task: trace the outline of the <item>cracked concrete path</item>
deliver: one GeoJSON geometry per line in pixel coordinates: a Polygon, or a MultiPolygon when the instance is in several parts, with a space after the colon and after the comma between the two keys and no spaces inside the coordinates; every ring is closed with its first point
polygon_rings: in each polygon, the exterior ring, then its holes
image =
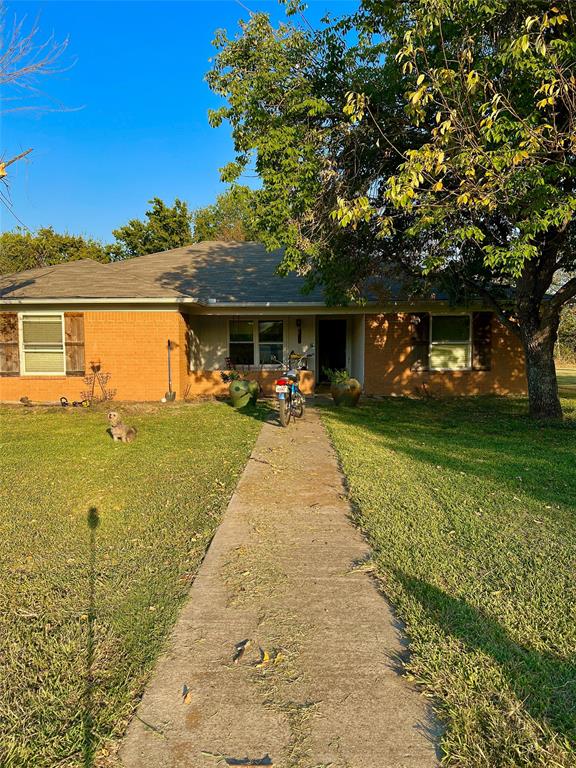
{"type": "Polygon", "coordinates": [[[166,653],[162,656],[123,743],[119,756],[125,768],[206,768],[219,765],[271,765],[282,768],[426,768],[439,765],[435,746],[437,729],[424,698],[396,670],[395,658],[405,650],[401,633],[387,602],[378,592],[371,577],[358,565],[370,555],[366,542],[349,520],[350,511],[336,457],[317,413],[309,408],[304,419],[282,430],[275,422],[266,423],[176,624],[166,653]],[[233,662],[235,644],[250,640],[240,658],[233,662]]]}

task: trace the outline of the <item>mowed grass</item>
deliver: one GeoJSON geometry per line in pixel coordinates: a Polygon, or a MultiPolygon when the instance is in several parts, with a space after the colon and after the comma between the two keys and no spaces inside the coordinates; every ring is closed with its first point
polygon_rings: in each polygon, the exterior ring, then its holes
{"type": "Polygon", "coordinates": [[[136,442],[124,446],[108,438],[104,411],[76,410],[0,409],[0,741],[0,764],[4,768],[109,765],[113,739],[121,734],[175,618],[257,436],[264,410],[245,416],[222,404],[119,409],[139,429],[136,442]]]}
{"type": "Polygon", "coordinates": [[[556,369],[557,373],[558,384],[560,395],[569,398],[571,397],[576,398],[576,366],[558,366],[558,364],[556,369]]]}
{"type": "Polygon", "coordinates": [[[563,401],[567,420],[562,425],[546,426],[528,421],[525,401],[477,399],[445,401],[390,400],[353,409],[325,408],[322,415],[341,459],[359,523],[374,548],[374,565],[383,589],[406,624],[411,653],[406,670],[434,698],[445,727],[443,746],[446,765],[469,768],[576,767],[576,401],[563,401]]]}

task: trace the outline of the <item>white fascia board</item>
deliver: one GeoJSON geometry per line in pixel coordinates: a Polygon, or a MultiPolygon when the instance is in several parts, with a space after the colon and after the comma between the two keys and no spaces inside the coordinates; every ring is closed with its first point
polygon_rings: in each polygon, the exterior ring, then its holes
{"type": "Polygon", "coordinates": [[[5,304],[97,304],[152,304],[173,305],[177,307],[181,304],[199,304],[198,299],[185,299],[165,296],[150,298],[109,298],[107,299],[86,297],[60,297],[56,298],[34,297],[30,296],[13,298],[0,296],[0,305],[5,304]]]}

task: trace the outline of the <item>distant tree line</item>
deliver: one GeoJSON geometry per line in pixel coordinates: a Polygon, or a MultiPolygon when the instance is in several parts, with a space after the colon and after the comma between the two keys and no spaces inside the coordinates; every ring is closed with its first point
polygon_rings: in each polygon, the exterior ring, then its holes
{"type": "Polygon", "coordinates": [[[191,211],[186,202],[176,198],[171,207],[159,198],[152,199],[143,219],[132,219],[123,226],[113,230],[114,242],[107,244],[86,235],[76,235],[56,232],[52,227],[44,227],[32,232],[20,228],[0,234],[0,275],[82,259],[91,259],[106,263],[171,249],[206,240],[241,241],[258,239],[252,216],[253,200],[257,193],[245,186],[235,185],[217,197],[214,204],[191,211]]]}

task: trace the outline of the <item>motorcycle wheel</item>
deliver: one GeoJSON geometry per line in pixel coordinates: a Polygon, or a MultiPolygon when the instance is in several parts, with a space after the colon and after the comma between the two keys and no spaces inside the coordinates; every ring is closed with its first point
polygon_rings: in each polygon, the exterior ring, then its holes
{"type": "Polygon", "coordinates": [[[295,418],[302,418],[304,415],[304,411],[305,407],[304,402],[304,397],[298,396],[294,404],[294,409],[293,413],[295,418]]]}
{"type": "Polygon", "coordinates": [[[289,423],[291,411],[290,403],[285,399],[282,400],[279,400],[279,415],[280,423],[283,427],[287,427],[289,423]]]}

